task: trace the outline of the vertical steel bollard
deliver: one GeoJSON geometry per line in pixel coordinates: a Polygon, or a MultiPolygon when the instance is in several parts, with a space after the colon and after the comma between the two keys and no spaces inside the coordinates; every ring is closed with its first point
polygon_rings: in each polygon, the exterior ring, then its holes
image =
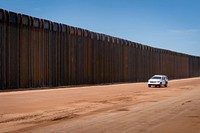
{"type": "Polygon", "coordinates": [[[83,84],[84,82],[84,74],[85,76],[84,69],[84,63],[85,65],[84,61],[85,63],[84,54],[84,45],[83,34],[83,30],[81,29],[77,29],[78,41],[78,47],[77,45],[78,49],[78,56],[79,54],[78,59],[78,71],[79,75],[78,73],[79,77],[78,75],[79,80],[79,84],[83,84]]]}
{"type": "Polygon", "coordinates": [[[43,20],[43,40],[44,50],[43,48],[44,52],[43,50],[44,54],[44,63],[43,61],[44,65],[44,86],[52,86],[49,84],[50,76],[51,75],[50,72],[51,72],[50,69],[51,71],[50,66],[50,58],[51,56],[49,55],[50,51],[50,45],[51,41],[50,43],[51,33],[51,22],[47,21],[48,20],[43,20]]]}
{"type": "Polygon", "coordinates": [[[75,28],[75,31],[76,35],[75,33],[76,42],[75,40],[76,44],[75,48],[76,52],[76,55],[75,53],[76,57],[76,84],[79,85],[80,85],[81,81],[81,76],[82,76],[80,71],[81,67],[80,69],[81,58],[80,60],[81,54],[81,48],[80,50],[81,44],[81,30],[80,32],[79,28],[75,28]]]}
{"type": "Polygon", "coordinates": [[[24,15],[20,15],[21,22],[20,23],[20,31],[19,42],[20,46],[19,47],[20,51],[19,55],[20,73],[19,72],[20,76],[20,88],[25,88],[30,87],[29,82],[29,67],[30,69],[29,62],[29,57],[30,59],[29,54],[30,36],[30,21],[29,16],[24,15]]]}
{"type": "Polygon", "coordinates": [[[69,59],[70,63],[69,61],[70,67],[69,66],[70,77],[69,75],[70,79],[70,84],[72,84],[70,85],[75,84],[75,51],[74,53],[75,49],[74,51],[75,47],[75,35],[74,37],[75,33],[75,28],[73,27],[69,27],[69,35],[70,33],[69,38],[69,59]]]}
{"type": "Polygon", "coordinates": [[[98,48],[99,50],[99,83],[103,83],[104,82],[103,77],[103,58],[104,54],[103,56],[104,52],[103,54],[103,48],[104,44],[103,46],[102,34],[99,34],[98,48]]]}
{"type": "Polygon", "coordinates": [[[8,20],[7,19],[8,13],[5,11],[1,9],[0,10],[0,89],[5,89],[7,88],[6,83],[6,74],[7,70],[6,63],[6,43],[7,45],[6,38],[7,34],[6,32],[7,28],[7,24],[6,24],[8,20]]]}
{"type": "Polygon", "coordinates": [[[102,65],[103,63],[102,68],[102,77],[103,75],[102,79],[103,77],[102,81],[103,79],[102,83],[106,83],[106,43],[105,45],[106,38],[104,34],[102,34],[102,45],[101,43],[102,47],[102,65]]]}
{"type": "Polygon", "coordinates": [[[38,75],[39,79],[38,78],[39,82],[39,87],[44,87],[45,85],[45,78],[44,74],[45,76],[45,71],[44,67],[45,63],[45,53],[44,48],[45,50],[44,44],[44,40],[43,42],[44,38],[44,29],[43,20],[40,19],[39,35],[38,41],[39,43],[39,53],[38,51],[39,55],[39,71],[38,69],[39,73],[39,77],[38,75]]]}
{"type": "Polygon", "coordinates": [[[6,75],[7,81],[7,88],[11,89],[18,88],[19,88],[19,24],[20,20],[18,14],[11,12],[8,13],[8,18],[7,35],[6,53],[7,59],[6,57],[7,63],[7,77],[6,75]]]}
{"type": "Polygon", "coordinates": [[[87,41],[88,43],[87,49],[88,47],[87,51],[88,51],[87,57],[88,61],[88,66],[87,64],[88,68],[87,66],[88,74],[88,83],[91,84],[92,84],[92,68],[93,70],[91,63],[92,65],[92,36],[91,32],[88,31],[87,35],[88,33],[87,39],[89,40],[87,41]]]}
{"type": "Polygon", "coordinates": [[[89,70],[90,72],[89,63],[89,36],[88,38],[89,34],[88,32],[90,31],[84,30],[83,33],[83,43],[84,57],[83,56],[84,60],[84,66],[83,64],[84,70],[84,84],[89,84],[89,70]]]}
{"type": "Polygon", "coordinates": [[[61,38],[62,28],[61,24],[58,24],[58,31],[56,32],[57,36],[57,63],[58,61],[57,66],[57,86],[61,86],[61,44],[62,46],[61,42],[61,38]]]}
{"type": "Polygon", "coordinates": [[[39,29],[41,25],[40,20],[37,18],[31,18],[33,23],[31,31],[31,39],[30,50],[31,58],[30,56],[31,60],[31,75],[32,87],[38,87],[40,86],[39,81],[40,77],[39,76],[40,73],[39,68],[40,63],[39,50],[39,42],[40,44],[39,40],[40,36],[39,29]]]}
{"type": "Polygon", "coordinates": [[[120,54],[119,56],[120,50],[120,38],[116,38],[115,51],[115,60],[116,64],[115,62],[116,66],[115,65],[117,73],[115,71],[116,77],[116,82],[120,82],[120,54]]]}
{"type": "Polygon", "coordinates": [[[62,24],[59,26],[61,26],[60,41],[60,85],[63,86],[70,84],[67,82],[69,81],[68,76],[68,56],[69,58],[68,52],[69,54],[68,49],[68,39],[67,26],[62,24]]]}
{"type": "Polygon", "coordinates": [[[58,60],[58,51],[59,47],[58,40],[58,36],[57,32],[59,31],[59,27],[57,23],[52,23],[52,41],[51,39],[52,43],[52,65],[51,63],[52,67],[52,75],[53,73],[52,80],[52,84],[53,86],[57,86],[58,84],[58,68],[59,70],[58,65],[59,61],[58,60]]]}
{"type": "Polygon", "coordinates": [[[96,70],[96,84],[100,84],[100,48],[99,50],[100,46],[99,48],[100,35],[98,33],[94,33],[96,34],[95,46],[96,50],[96,64],[95,62],[96,70]]]}
{"type": "Polygon", "coordinates": [[[113,62],[113,65],[112,74],[113,72],[112,79],[113,77],[112,82],[116,83],[117,81],[117,72],[118,74],[117,67],[117,59],[116,48],[117,42],[116,41],[116,37],[115,39],[113,36],[112,41],[113,45],[112,43],[113,47],[112,45],[113,50],[113,54],[112,58],[113,62]]]}
{"type": "Polygon", "coordinates": [[[107,65],[108,73],[108,81],[106,82],[111,83],[111,37],[109,36],[107,36],[107,50],[108,48],[107,54],[107,58],[108,58],[107,62],[108,66],[107,65]]]}
{"type": "Polygon", "coordinates": [[[94,58],[95,55],[94,48],[95,50],[94,45],[94,37],[95,39],[94,34],[93,32],[90,32],[90,83],[93,84],[95,83],[95,71],[94,73],[95,70],[94,65],[95,61],[94,63],[95,57],[94,58]]]}
{"type": "Polygon", "coordinates": [[[84,84],[88,84],[89,82],[89,75],[88,70],[89,72],[88,61],[88,54],[89,54],[88,50],[89,46],[88,48],[89,44],[88,39],[88,31],[86,30],[83,31],[83,38],[84,36],[83,40],[84,38],[83,42],[84,54],[84,84]]]}

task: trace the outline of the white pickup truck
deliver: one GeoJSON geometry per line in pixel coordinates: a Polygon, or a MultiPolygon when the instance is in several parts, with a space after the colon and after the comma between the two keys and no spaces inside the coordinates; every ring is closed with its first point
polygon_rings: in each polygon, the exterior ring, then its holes
{"type": "Polygon", "coordinates": [[[168,85],[168,77],[165,75],[155,75],[149,79],[148,82],[148,87],[154,86],[157,87],[161,87],[162,86],[167,87],[168,85]]]}

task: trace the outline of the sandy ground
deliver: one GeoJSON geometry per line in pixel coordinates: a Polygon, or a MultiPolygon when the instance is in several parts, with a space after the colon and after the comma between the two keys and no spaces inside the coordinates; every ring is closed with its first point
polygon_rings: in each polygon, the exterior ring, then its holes
{"type": "Polygon", "coordinates": [[[19,133],[24,132],[29,133],[42,133],[47,132],[58,133],[200,133],[200,78],[190,78],[192,79],[173,80],[169,82],[169,88],[148,88],[146,83],[140,83],[124,84],[97,86],[83,87],[63,88],[12,92],[0,92],[0,132],[12,132],[19,133]]]}

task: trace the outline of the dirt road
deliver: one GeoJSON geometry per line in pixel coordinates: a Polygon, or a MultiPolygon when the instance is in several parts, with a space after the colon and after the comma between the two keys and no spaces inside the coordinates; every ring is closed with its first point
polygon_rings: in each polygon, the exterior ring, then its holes
{"type": "Polygon", "coordinates": [[[169,82],[169,88],[148,88],[146,83],[123,84],[98,86],[82,87],[67,88],[25,91],[15,92],[0,92],[0,132],[19,132],[42,133],[46,132],[73,133],[200,133],[200,78],[191,78],[193,79],[174,80],[169,82]]]}

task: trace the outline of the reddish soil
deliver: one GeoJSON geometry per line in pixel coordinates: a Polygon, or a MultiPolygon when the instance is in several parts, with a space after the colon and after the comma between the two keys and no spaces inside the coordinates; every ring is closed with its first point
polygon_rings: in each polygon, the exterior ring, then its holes
{"type": "Polygon", "coordinates": [[[192,79],[173,80],[169,82],[169,87],[165,88],[148,88],[146,83],[139,83],[121,84],[84,87],[63,88],[12,92],[0,92],[0,132],[12,132],[19,133],[24,132],[29,133],[42,133],[46,132],[61,133],[66,133],[70,132],[77,133],[134,133],[200,133],[200,78],[190,78],[192,79]]]}

